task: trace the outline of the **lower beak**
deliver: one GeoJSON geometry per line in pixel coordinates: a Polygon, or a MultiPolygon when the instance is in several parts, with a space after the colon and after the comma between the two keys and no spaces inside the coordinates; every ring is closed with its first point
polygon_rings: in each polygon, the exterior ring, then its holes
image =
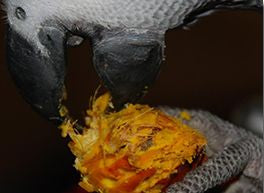
{"type": "Polygon", "coordinates": [[[93,43],[93,48],[94,54],[93,59],[94,65],[97,72],[103,81],[104,85],[109,89],[113,97],[114,106],[117,108],[121,108],[126,102],[134,102],[142,97],[146,93],[148,88],[152,85],[159,73],[163,55],[163,35],[147,33],[138,33],[126,31],[127,32],[113,33],[114,34],[108,33],[102,37],[99,41],[93,43]]]}

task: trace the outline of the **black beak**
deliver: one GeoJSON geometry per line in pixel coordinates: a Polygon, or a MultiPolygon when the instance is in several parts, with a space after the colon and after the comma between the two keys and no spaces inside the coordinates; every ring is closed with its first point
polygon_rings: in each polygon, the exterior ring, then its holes
{"type": "Polygon", "coordinates": [[[64,33],[57,29],[52,27],[47,27],[40,30],[38,36],[40,43],[43,47],[41,50],[37,45],[25,39],[9,27],[7,35],[7,57],[9,70],[16,84],[26,101],[32,105],[34,109],[50,120],[59,125],[63,120],[60,114],[60,110],[63,93],[65,72],[65,57],[64,53],[65,37],[64,33]]]}
{"type": "MultiPolygon", "coordinates": [[[[66,32],[58,28],[54,27],[45,26],[41,28],[35,41],[27,40],[11,28],[8,28],[7,39],[7,59],[10,72],[15,82],[21,93],[27,102],[32,105],[34,109],[48,119],[60,125],[65,118],[60,112],[61,104],[64,94],[64,82],[66,69],[65,62],[66,32]]],[[[94,61],[95,67],[104,84],[111,92],[116,107],[119,108],[126,102],[133,102],[141,97],[147,89],[154,81],[159,71],[163,53],[163,34],[153,33],[117,32],[107,32],[103,31],[101,34],[93,37],[94,61]]]]}
{"type": "Polygon", "coordinates": [[[134,102],[141,97],[142,97],[149,87],[155,80],[159,72],[163,54],[163,34],[146,32],[142,33],[125,31],[110,31],[103,32],[99,35],[100,39],[93,39],[94,60],[94,64],[98,74],[104,82],[104,84],[110,91],[113,97],[115,107],[120,108],[124,104],[128,102],[134,102]]]}

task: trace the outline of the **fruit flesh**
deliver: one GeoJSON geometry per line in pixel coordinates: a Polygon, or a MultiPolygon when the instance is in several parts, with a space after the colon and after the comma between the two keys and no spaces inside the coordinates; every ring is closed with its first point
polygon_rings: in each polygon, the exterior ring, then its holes
{"type": "Polygon", "coordinates": [[[118,112],[108,112],[107,110],[111,104],[111,98],[109,94],[104,94],[93,102],[92,109],[87,111],[86,123],[86,127],[82,133],[75,132],[73,122],[67,121],[59,127],[62,129],[63,136],[69,135],[72,141],[69,144],[70,149],[76,157],[75,164],[76,169],[80,171],[82,179],[79,185],[89,192],[96,191],[106,193],[138,193],[145,192],[158,193],[163,191],[171,182],[175,181],[175,176],[179,177],[179,172],[181,173],[181,177],[195,166],[200,163],[204,154],[204,149],[207,142],[204,136],[196,130],[184,124],[182,119],[191,119],[191,117],[183,111],[181,120],[169,116],[159,110],[150,107],[146,105],[132,104],[128,104],[125,108],[118,112]]]}

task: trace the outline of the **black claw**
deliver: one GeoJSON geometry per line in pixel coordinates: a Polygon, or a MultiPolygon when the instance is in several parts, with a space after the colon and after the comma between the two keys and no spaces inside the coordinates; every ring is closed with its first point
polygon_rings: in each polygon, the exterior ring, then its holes
{"type": "Polygon", "coordinates": [[[94,53],[94,64],[97,72],[103,81],[105,85],[110,91],[113,97],[114,103],[118,107],[127,102],[133,102],[142,97],[150,85],[154,82],[159,72],[163,54],[163,35],[148,32],[142,33],[122,31],[106,32],[100,34],[101,40],[94,39],[93,45],[94,53]]]}
{"type": "Polygon", "coordinates": [[[40,30],[39,34],[39,39],[44,49],[38,49],[36,44],[28,41],[10,28],[8,30],[7,43],[8,64],[9,70],[15,82],[26,101],[32,105],[34,109],[50,120],[58,124],[60,124],[63,120],[59,112],[63,93],[65,70],[64,42],[65,40],[64,33],[54,28],[47,27],[40,30]]]}

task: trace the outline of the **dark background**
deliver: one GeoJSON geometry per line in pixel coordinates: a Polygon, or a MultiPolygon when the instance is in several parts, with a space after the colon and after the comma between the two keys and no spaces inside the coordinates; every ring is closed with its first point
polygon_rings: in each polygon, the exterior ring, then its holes
{"type": "MultiPolygon", "coordinates": [[[[203,18],[188,30],[179,29],[171,30],[166,35],[166,60],[162,68],[159,78],[142,102],[154,105],[167,105],[180,107],[204,109],[216,114],[223,118],[228,119],[232,108],[253,96],[262,96],[262,14],[250,11],[221,11],[210,16],[203,18]]],[[[28,104],[24,102],[18,93],[7,71],[5,60],[4,21],[0,23],[0,100],[0,125],[0,192],[9,193],[64,192],[74,186],[78,180],[78,175],[72,166],[74,158],[67,147],[67,140],[61,138],[58,130],[51,124],[32,111],[28,104]]],[[[67,81],[69,100],[68,105],[76,118],[82,118],[85,110],[88,106],[89,98],[100,84],[91,63],[91,49],[87,40],[80,47],[69,49],[68,60],[70,64],[67,81]]]]}

